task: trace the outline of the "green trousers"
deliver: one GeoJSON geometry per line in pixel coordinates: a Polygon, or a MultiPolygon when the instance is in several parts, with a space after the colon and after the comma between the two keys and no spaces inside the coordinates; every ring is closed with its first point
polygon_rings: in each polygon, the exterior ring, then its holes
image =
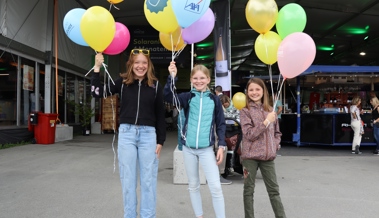
{"type": "Polygon", "coordinates": [[[279,187],[277,180],[274,161],[247,160],[243,160],[242,164],[244,168],[244,185],[243,196],[244,204],[245,218],[254,218],[254,197],[255,181],[258,168],[260,169],[269,197],[274,213],[276,218],[286,218],[284,208],[280,198],[279,187]]]}

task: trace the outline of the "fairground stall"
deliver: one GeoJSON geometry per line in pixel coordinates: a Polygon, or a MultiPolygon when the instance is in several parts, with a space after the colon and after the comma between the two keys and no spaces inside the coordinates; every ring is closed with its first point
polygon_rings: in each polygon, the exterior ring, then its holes
{"type": "Polygon", "coordinates": [[[354,96],[358,95],[362,98],[361,109],[364,112],[361,117],[364,123],[364,134],[362,138],[361,146],[375,146],[371,121],[371,113],[370,96],[378,93],[376,92],[379,79],[375,72],[379,72],[379,66],[321,66],[313,65],[302,74],[288,82],[286,87],[283,91],[283,96],[292,96],[283,99],[284,111],[282,115],[281,130],[283,134],[282,139],[283,142],[294,143],[298,146],[307,145],[346,146],[351,146],[354,132],[350,126],[350,116],[349,109],[354,96]],[[287,88],[292,85],[297,87],[292,89],[287,88]]]}

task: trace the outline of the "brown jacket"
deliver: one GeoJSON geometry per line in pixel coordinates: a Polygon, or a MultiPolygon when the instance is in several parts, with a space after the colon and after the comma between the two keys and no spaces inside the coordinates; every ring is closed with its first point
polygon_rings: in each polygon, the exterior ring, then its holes
{"type": "Polygon", "coordinates": [[[244,108],[240,111],[240,121],[242,128],[243,135],[241,159],[270,160],[274,160],[276,157],[276,151],[279,150],[280,146],[281,137],[282,133],[280,132],[278,120],[270,124],[267,128],[263,123],[266,117],[269,112],[263,110],[262,104],[261,106],[253,102],[249,102],[250,109],[244,108]]]}

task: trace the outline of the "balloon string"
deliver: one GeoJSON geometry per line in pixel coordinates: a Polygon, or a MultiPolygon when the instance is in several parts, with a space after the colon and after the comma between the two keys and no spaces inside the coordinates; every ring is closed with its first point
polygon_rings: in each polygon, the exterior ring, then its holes
{"type": "Polygon", "coordinates": [[[276,105],[280,95],[283,85],[285,81],[285,79],[283,79],[282,84],[281,82],[280,88],[276,96],[275,97],[276,99],[273,107],[275,110],[276,105]]]}
{"type": "Polygon", "coordinates": [[[175,58],[174,53],[174,46],[172,33],[170,33],[170,37],[171,47],[171,51],[172,55],[171,59],[173,62],[175,58]]]}
{"type": "Polygon", "coordinates": [[[109,11],[111,11],[112,5],[115,9],[119,10],[121,10],[114,5],[115,4],[110,4],[109,11]]]}
{"type": "Polygon", "coordinates": [[[273,86],[272,77],[272,70],[271,65],[268,65],[269,71],[269,75],[271,86],[271,92],[273,100],[273,103],[275,101],[274,96],[273,86]]]}
{"type": "MultiPolygon", "coordinates": [[[[103,62],[102,64],[106,72],[109,77],[109,78],[113,84],[114,86],[115,84],[112,78],[107,69],[107,64],[106,66],[103,62]]],[[[85,75],[85,78],[94,68],[93,66],[85,75]]]]}

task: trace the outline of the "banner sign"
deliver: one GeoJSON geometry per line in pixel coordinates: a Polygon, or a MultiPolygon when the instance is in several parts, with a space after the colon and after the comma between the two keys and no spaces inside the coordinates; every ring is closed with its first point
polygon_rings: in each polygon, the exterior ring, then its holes
{"type": "Polygon", "coordinates": [[[212,9],[215,14],[215,26],[213,32],[214,37],[215,67],[214,71],[215,79],[215,86],[222,85],[223,92],[230,97],[232,97],[230,92],[231,90],[231,83],[230,50],[230,44],[229,40],[230,36],[230,20],[229,22],[230,15],[229,4],[229,0],[220,0],[218,1],[212,2],[212,9]]]}
{"type": "Polygon", "coordinates": [[[127,50],[127,56],[131,50],[137,48],[150,50],[150,57],[153,63],[163,63],[167,64],[171,61],[172,57],[172,52],[163,47],[159,39],[159,32],[153,28],[149,26],[128,26],[130,33],[131,40],[127,50]]]}

